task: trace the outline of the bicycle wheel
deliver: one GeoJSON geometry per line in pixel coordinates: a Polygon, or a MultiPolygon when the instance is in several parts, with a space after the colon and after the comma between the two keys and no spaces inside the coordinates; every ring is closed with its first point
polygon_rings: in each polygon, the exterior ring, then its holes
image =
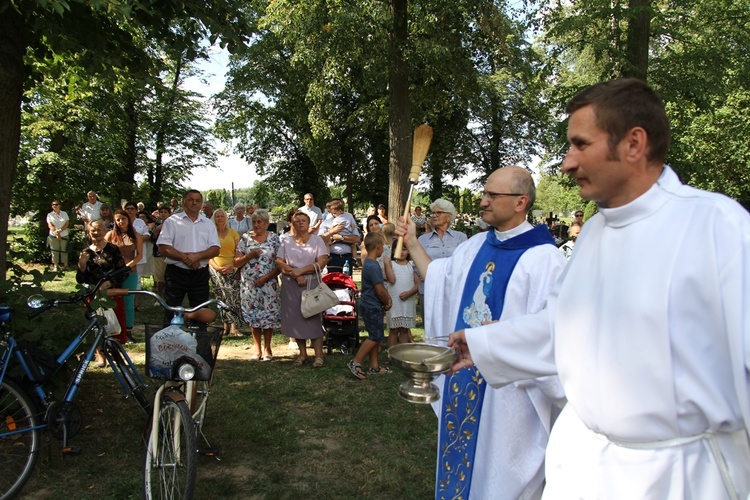
{"type": "Polygon", "coordinates": [[[15,383],[6,379],[0,387],[0,437],[0,480],[0,499],[12,498],[17,494],[31,475],[38,457],[40,442],[40,430],[35,428],[38,424],[38,419],[34,410],[35,406],[27,394],[15,383]],[[12,432],[16,433],[9,435],[5,435],[12,432]]]}
{"type": "Polygon", "coordinates": [[[157,435],[150,437],[147,445],[144,473],[144,494],[147,499],[165,499],[192,498],[195,481],[197,454],[193,421],[187,404],[183,401],[176,401],[168,396],[162,397],[160,413],[153,418],[158,418],[157,435]]]}
{"type": "Polygon", "coordinates": [[[128,395],[133,396],[147,415],[151,414],[151,404],[144,391],[145,386],[137,373],[133,373],[133,369],[128,361],[123,357],[128,355],[123,350],[122,345],[115,341],[108,339],[104,343],[104,348],[111,359],[111,364],[112,368],[126,384],[128,389],[128,395]]]}

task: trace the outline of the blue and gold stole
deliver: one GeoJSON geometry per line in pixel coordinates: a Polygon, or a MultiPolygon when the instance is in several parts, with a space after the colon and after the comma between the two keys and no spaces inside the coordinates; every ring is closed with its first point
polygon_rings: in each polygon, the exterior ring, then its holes
{"type": "MultiPolygon", "coordinates": [[[[475,367],[470,367],[446,377],[443,391],[441,425],[439,432],[439,457],[435,499],[465,499],[469,498],[480,418],[486,383],[475,367]]],[[[465,283],[454,331],[480,326],[484,323],[499,319],[502,314],[507,287],[512,273],[520,257],[527,249],[543,244],[555,244],[545,225],[541,225],[502,242],[498,240],[494,230],[488,231],[486,239],[472,263],[465,283]]]]}

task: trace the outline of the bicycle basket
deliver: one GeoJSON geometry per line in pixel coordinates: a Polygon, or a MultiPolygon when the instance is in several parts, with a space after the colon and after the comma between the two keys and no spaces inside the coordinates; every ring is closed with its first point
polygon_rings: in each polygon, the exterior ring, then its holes
{"type": "Polygon", "coordinates": [[[182,325],[182,326],[173,325],[167,326],[146,324],[145,329],[146,361],[146,375],[152,378],[180,381],[176,370],[185,362],[192,364],[195,368],[195,376],[193,380],[203,381],[209,380],[215,364],[223,333],[223,328],[203,325],[195,326],[182,325]]]}

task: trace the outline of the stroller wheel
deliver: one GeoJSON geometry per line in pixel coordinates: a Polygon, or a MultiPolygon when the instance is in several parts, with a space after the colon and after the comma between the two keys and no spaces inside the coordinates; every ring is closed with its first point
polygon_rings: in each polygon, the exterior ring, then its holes
{"type": "Polygon", "coordinates": [[[340,346],[340,350],[342,354],[347,355],[352,354],[353,350],[349,344],[344,343],[340,346]]]}

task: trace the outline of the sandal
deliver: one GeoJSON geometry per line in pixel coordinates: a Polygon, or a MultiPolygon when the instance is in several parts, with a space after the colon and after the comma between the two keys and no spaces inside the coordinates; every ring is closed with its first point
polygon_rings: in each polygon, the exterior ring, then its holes
{"type": "Polygon", "coordinates": [[[305,362],[307,358],[302,356],[299,356],[293,363],[295,367],[302,367],[305,362]]]}
{"type": "Polygon", "coordinates": [[[364,380],[366,377],[365,373],[360,363],[356,363],[353,359],[347,363],[349,369],[353,376],[360,380],[364,380]]]}
{"type": "Polygon", "coordinates": [[[383,366],[378,367],[380,368],[372,368],[372,367],[368,370],[368,374],[372,375],[373,374],[391,374],[392,370],[390,368],[383,366]]]}
{"type": "Polygon", "coordinates": [[[313,367],[316,368],[322,367],[324,364],[324,359],[322,358],[316,357],[313,364],[313,367]]]}

